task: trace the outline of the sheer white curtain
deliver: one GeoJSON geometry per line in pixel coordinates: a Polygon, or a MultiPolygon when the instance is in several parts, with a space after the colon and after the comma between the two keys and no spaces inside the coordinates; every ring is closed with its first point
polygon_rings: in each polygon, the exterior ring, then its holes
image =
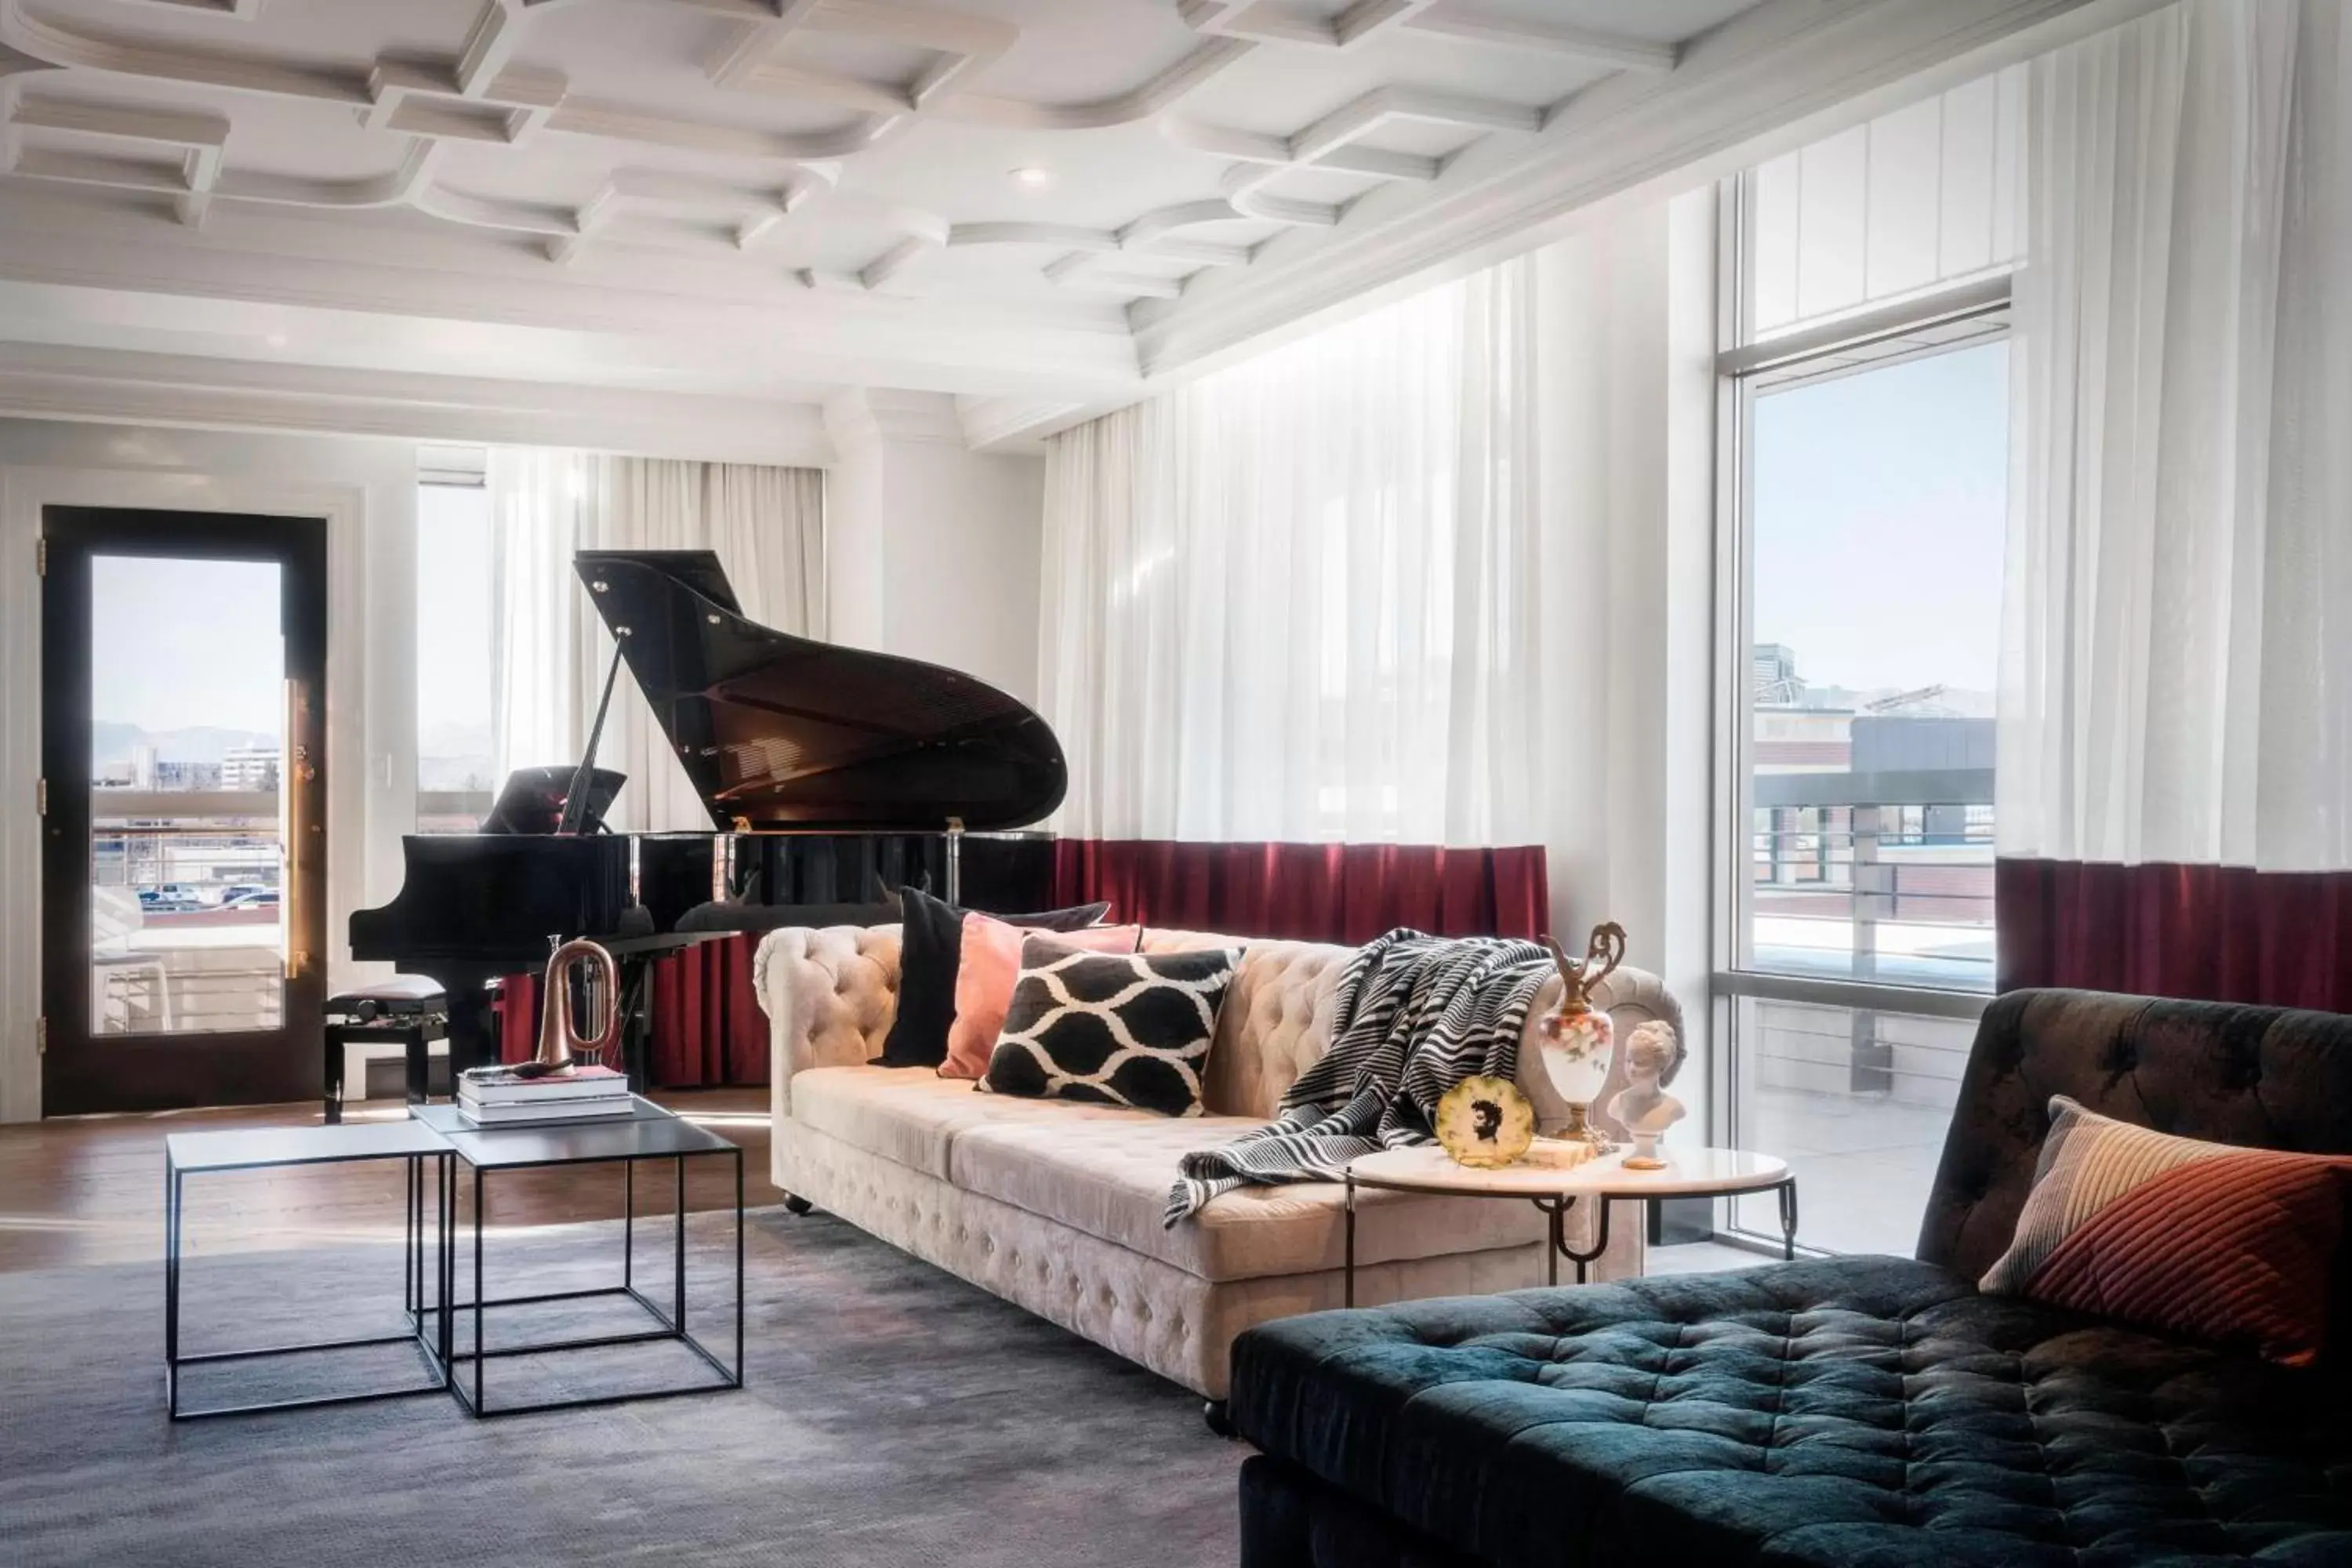
{"type": "Polygon", "coordinates": [[[2029,261],[2016,279],[2011,530],[2000,697],[1998,828],[2003,854],[2074,860],[2216,863],[2288,870],[2352,868],[2352,24],[2339,0],[2185,0],[2184,4],[2037,59],[2031,68],[2027,163],[2029,261]]]}
{"type": "Polygon", "coordinates": [[[1087,837],[1505,844],[1540,840],[1534,747],[1542,720],[1541,552],[1537,509],[1532,260],[1483,272],[1054,438],[1048,451],[1042,641],[1043,706],[1073,763],[1061,830],[1087,837]]]}
{"type": "MultiPolygon", "coordinates": [[[[748,617],[782,631],[820,637],[825,634],[822,471],[530,450],[493,450],[488,472],[494,523],[494,740],[501,769],[575,759],[585,739],[614,645],[572,569],[572,552],[582,548],[712,549],[718,552],[748,617]]],[[[625,672],[618,683],[598,752],[600,763],[629,775],[611,818],[622,829],[706,828],[710,822],[641,693],[625,672]]]]}

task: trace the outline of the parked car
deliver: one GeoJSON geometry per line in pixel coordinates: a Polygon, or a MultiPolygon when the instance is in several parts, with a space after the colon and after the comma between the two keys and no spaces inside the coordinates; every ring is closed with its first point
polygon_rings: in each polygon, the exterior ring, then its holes
{"type": "Polygon", "coordinates": [[[226,909],[277,909],[280,903],[279,890],[273,889],[253,889],[226,899],[220,907],[226,909]]]}
{"type": "Polygon", "coordinates": [[[143,912],[152,913],[189,911],[205,907],[199,889],[184,884],[166,884],[157,888],[138,889],[138,900],[143,912]]]}

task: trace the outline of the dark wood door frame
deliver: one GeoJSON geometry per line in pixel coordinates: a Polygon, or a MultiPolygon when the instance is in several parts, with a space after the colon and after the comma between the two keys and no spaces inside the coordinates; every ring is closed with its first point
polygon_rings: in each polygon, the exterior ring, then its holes
{"type": "Polygon", "coordinates": [[[325,986],[327,527],[322,518],[52,506],[42,512],[42,893],[43,1114],[56,1115],[316,1099],[323,1076],[320,1048],[325,986]],[[308,766],[278,782],[291,805],[291,869],[281,889],[281,909],[300,965],[285,979],[280,1029],[93,1037],[90,1014],[91,558],[97,554],[274,562],[279,565],[286,672],[294,686],[289,752],[308,766]]]}

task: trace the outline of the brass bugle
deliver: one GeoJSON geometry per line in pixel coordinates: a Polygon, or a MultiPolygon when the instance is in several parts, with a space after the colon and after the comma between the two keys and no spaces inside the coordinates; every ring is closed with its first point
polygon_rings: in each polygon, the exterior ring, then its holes
{"type": "Polygon", "coordinates": [[[542,1012],[535,1061],[549,1068],[564,1066],[581,1055],[596,1063],[616,1044],[620,1033],[618,966],[609,952],[593,941],[574,940],[559,946],[550,959],[542,984],[542,1012]],[[575,1030],[571,1005],[571,984],[574,971],[584,967],[591,1017],[596,1022],[593,1036],[583,1037],[575,1030]]]}

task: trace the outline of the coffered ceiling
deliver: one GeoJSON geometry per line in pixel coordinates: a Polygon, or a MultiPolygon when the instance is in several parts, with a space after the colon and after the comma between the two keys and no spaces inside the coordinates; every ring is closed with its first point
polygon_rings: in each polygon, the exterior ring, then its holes
{"type": "Polygon", "coordinates": [[[2067,0],[0,0],[0,339],[86,349],[612,384],[717,395],[793,398],[872,380],[1049,405],[1100,396],[1392,277],[1475,201],[1490,228],[1533,171],[1569,169],[1595,191],[1611,184],[1610,162],[1672,154],[1666,110],[1717,144],[1752,131],[1759,102],[1787,116],[1811,104],[1774,66],[1884,10],[1950,51],[2068,5],[2067,0]]]}

